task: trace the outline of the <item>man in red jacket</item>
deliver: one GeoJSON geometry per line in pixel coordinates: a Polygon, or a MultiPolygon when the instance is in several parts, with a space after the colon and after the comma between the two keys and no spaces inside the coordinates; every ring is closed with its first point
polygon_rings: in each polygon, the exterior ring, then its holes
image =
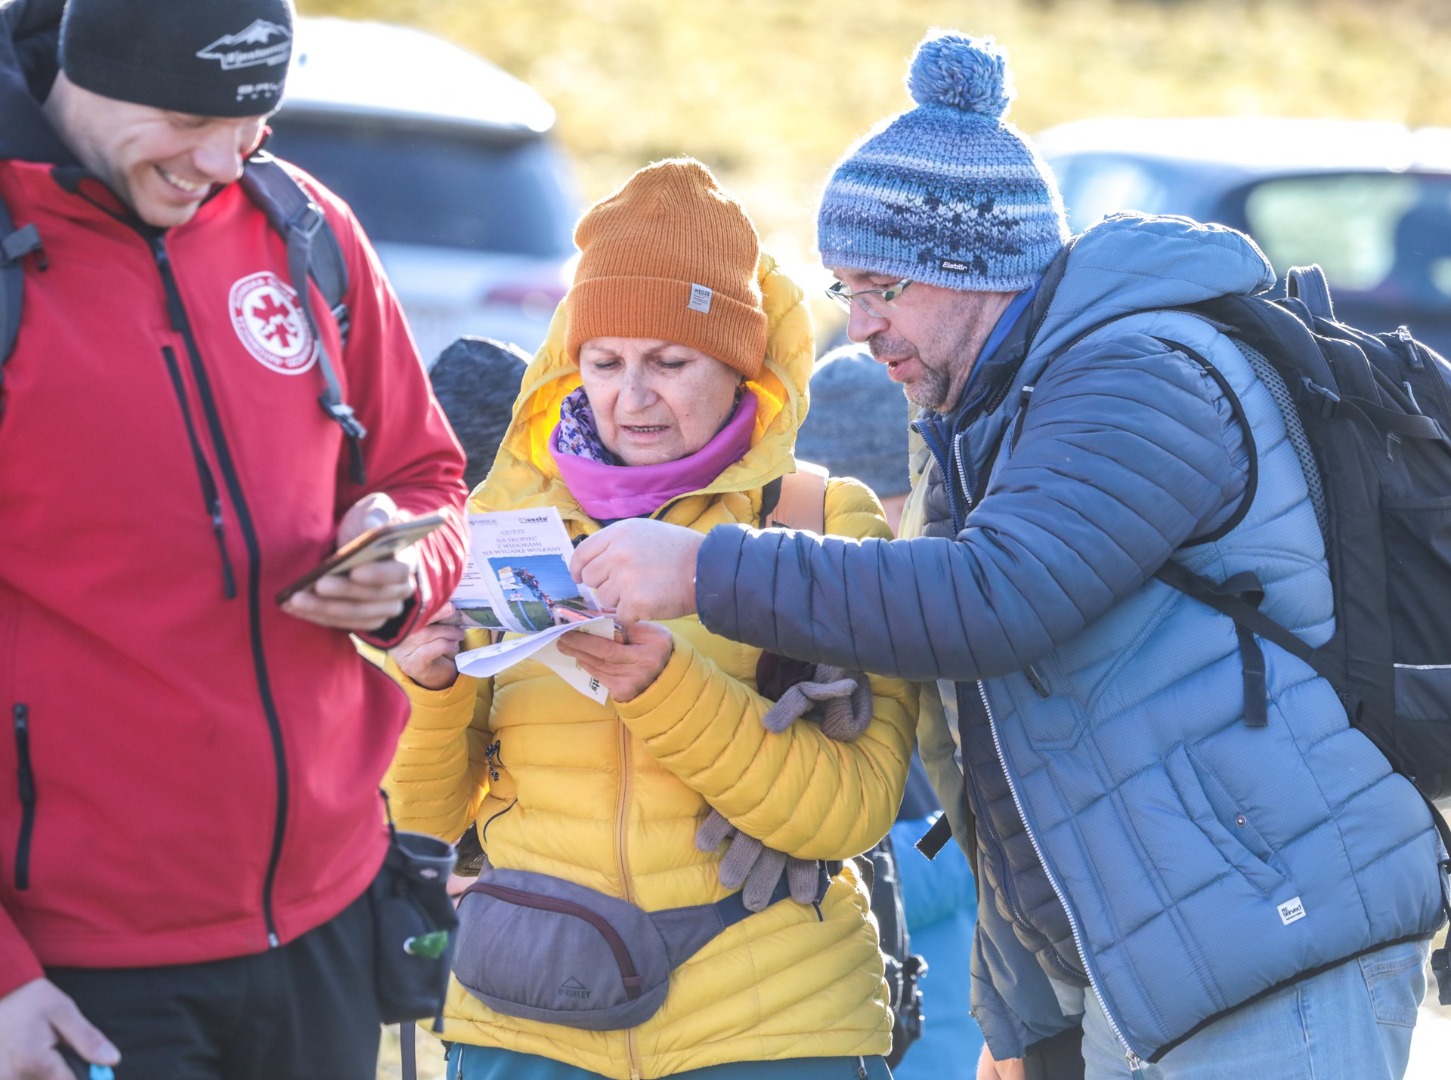
{"type": "Polygon", "coordinates": [[[0,918],[0,1080],[84,1076],[85,1062],[116,1066],[124,1077],[373,1077],[378,1031],[371,893],[387,846],[378,786],[408,711],[392,682],[358,657],[347,631],[385,647],[431,618],[456,583],[466,547],[461,454],[432,396],[394,295],[350,210],[309,176],[290,170],[336,232],[348,272],[346,343],[318,290],[290,276],[285,242],[237,182],[280,98],[291,49],[291,0],[0,0],[0,195],[19,233],[34,225],[42,246],[5,244],[22,261],[23,319],[0,386],[0,918]],[[400,557],[325,578],[279,607],[276,592],[368,526],[442,510],[449,523],[400,557]],[[356,461],[341,427],[318,405],[326,357],[365,435],[356,461]],[[306,320],[295,288],[311,288],[316,326],[306,320]]]}

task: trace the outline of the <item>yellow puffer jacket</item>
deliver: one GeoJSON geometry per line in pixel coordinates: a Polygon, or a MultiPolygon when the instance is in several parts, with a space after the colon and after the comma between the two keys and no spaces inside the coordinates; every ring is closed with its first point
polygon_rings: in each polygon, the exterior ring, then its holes
{"type": "MultiPolygon", "coordinates": [[[[540,664],[525,660],[489,681],[460,676],[452,688],[434,693],[403,680],[415,707],[387,782],[399,825],[453,839],[474,823],[493,866],[553,874],[653,910],[712,902],[728,894],[718,880],[719,854],[697,851],[693,834],[713,805],[745,832],[780,850],[809,859],[843,859],[866,850],[888,831],[900,800],[912,743],[917,694],[908,683],[873,679],[874,718],[864,735],[851,745],[832,741],[813,722],[798,722],[782,734],[769,734],[759,721],[770,704],[754,688],[758,650],[713,636],[693,617],[672,622],[675,652],[655,683],[632,702],[597,704],[574,691],[540,664]]],[[[786,899],[722,932],[673,973],[667,999],[658,1014],[632,1030],[593,1032],[509,1017],[493,1012],[454,981],[449,990],[444,1039],[551,1057],[612,1078],[654,1078],[721,1063],[819,1056],[882,1055],[889,1049],[891,1024],[876,934],[863,884],[848,862],[816,910],[786,899]]],[[[756,523],[764,484],[794,468],[793,439],[806,410],[805,390],[813,361],[810,323],[799,289],[764,256],[759,269],[771,331],[766,369],[751,385],[760,402],[752,449],[705,490],[672,501],[662,518],[703,532],[720,523],[756,523]]],[[[563,355],[562,319],[558,313],[548,341],[526,373],[511,424],[489,478],[472,496],[471,511],[554,505],[572,537],[599,530],[563,484],[546,446],[563,398],[580,383],[577,368],[563,355]]],[[[891,535],[874,495],[854,480],[832,480],[826,498],[827,531],[854,537],[891,535]]]]}

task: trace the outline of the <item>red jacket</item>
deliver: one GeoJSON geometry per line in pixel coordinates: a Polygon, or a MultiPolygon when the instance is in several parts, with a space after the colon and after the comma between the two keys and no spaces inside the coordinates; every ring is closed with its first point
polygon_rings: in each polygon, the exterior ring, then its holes
{"type": "Polygon", "coordinates": [[[385,491],[410,512],[450,511],[456,523],[421,544],[420,592],[407,624],[429,617],[455,585],[465,549],[463,458],[435,402],[395,298],[350,211],[306,177],[339,237],[349,266],[351,330],[346,352],[314,286],[313,301],[345,395],[365,427],[366,488],[350,482],[341,431],[320,409],[321,377],[291,299],[284,242],[236,184],[220,191],[189,223],[161,234],[126,222],[106,188],[49,165],[0,160],[0,193],[19,226],[38,225],[46,266],[26,260],[22,327],[0,393],[0,996],[40,974],[40,965],[119,967],[193,962],[254,953],[293,939],[337,914],[363,891],[380,866],[385,840],[377,788],[409,709],[391,680],[358,656],[348,636],[281,613],[272,595],[331,551],[340,515],[367,491],[385,491]]]}

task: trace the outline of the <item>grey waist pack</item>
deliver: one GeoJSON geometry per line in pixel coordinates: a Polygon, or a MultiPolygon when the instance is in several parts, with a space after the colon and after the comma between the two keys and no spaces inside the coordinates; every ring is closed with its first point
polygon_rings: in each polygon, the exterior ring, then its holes
{"type": "MultiPolygon", "coordinates": [[[[489,868],[468,889],[459,903],[460,922],[453,970],[462,986],[492,1009],[505,1015],[597,1031],[631,1028],[652,1017],[664,1003],[671,972],[722,931],[750,915],[739,892],[714,903],[648,912],[626,901],[547,874],[489,868]]],[[[790,897],[784,875],[772,896],[772,902],[790,897]]]]}

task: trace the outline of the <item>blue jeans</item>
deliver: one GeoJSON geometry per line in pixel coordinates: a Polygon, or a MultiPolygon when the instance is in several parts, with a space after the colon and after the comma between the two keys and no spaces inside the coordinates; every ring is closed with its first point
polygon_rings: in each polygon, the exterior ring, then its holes
{"type": "MultiPolygon", "coordinates": [[[[1424,940],[1385,947],[1299,982],[1225,1016],[1170,1051],[1156,1064],[1142,1066],[1144,1080],[1222,1080],[1228,1076],[1260,1080],[1401,1080],[1407,1067],[1413,1029],[1426,985],[1425,963],[1430,945],[1424,940]]],[[[1088,994],[1083,1045],[1087,1080],[1130,1077],[1124,1049],[1114,1036],[1093,994],[1088,994]]]]}
{"type": "MultiPolygon", "coordinates": [[[[681,1080],[891,1080],[891,1073],[882,1058],[833,1057],[730,1063],[674,1074],[681,1080]]],[[[548,1058],[495,1048],[455,1044],[448,1050],[446,1080],[597,1080],[598,1074],[548,1058]]]]}

